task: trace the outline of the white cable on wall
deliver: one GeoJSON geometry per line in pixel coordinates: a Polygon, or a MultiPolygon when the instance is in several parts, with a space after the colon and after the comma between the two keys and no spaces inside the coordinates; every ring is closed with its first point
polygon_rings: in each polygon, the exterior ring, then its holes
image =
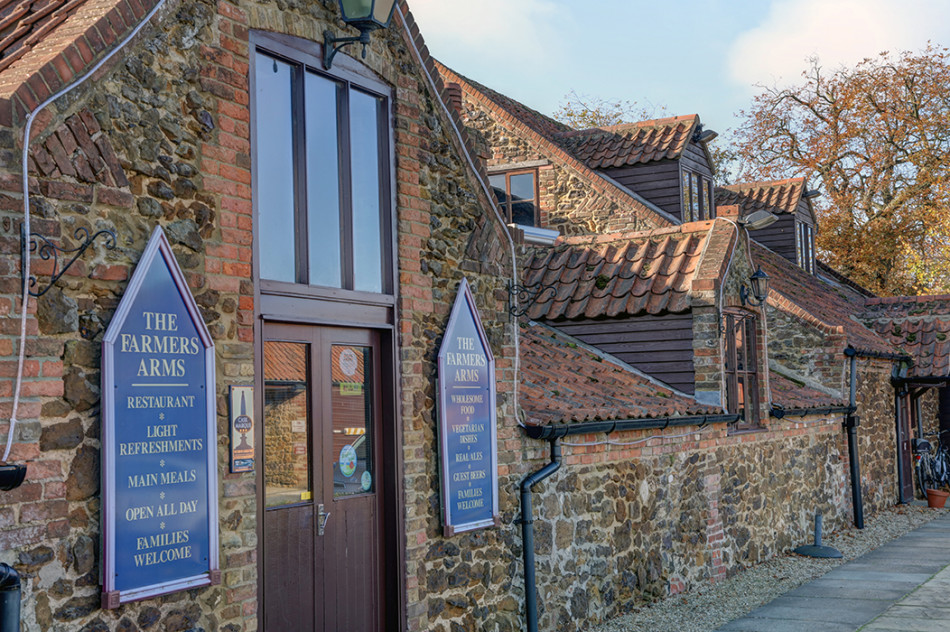
{"type": "MultiPolygon", "coordinates": [[[[24,133],[22,144],[21,167],[23,206],[23,219],[22,232],[25,239],[29,239],[31,232],[29,193],[29,174],[27,168],[32,124],[37,114],[58,99],[82,84],[93,75],[111,58],[129,43],[160,9],[166,0],[160,0],[156,4],[135,28],[113,49],[76,81],[49,97],[28,114],[25,120],[24,133]]],[[[2,461],[6,462],[12,447],[22,384],[25,351],[29,294],[30,264],[32,260],[28,249],[22,262],[23,280],[21,306],[18,362],[8,435],[2,461]]]]}
{"type": "Polygon", "coordinates": [[[697,434],[701,434],[713,428],[713,425],[680,434],[671,435],[659,434],[650,436],[626,442],[610,440],[609,435],[603,440],[592,442],[572,443],[561,440],[561,446],[578,447],[592,447],[605,445],[616,446],[631,446],[639,444],[655,439],[672,439],[688,437],[697,434]]]}
{"type": "MultiPolygon", "coordinates": [[[[457,136],[462,147],[462,153],[479,182],[492,209],[495,218],[499,224],[509,244],[512,264],[512,272],[511,281],[512,287],[518,284],[517,278],[517,260],[514,242],[503,219],[495,203],[494,195],[478,175],[479,171],[465,146],[463,138],[448,107],[444,102],[436,83],[430,74],[412,35],[408,32],[410,45],[415,54],[417,61],[429,83],[436,100],[440,105],[457,136]]],[[[520,417],[519,406],[519,388],[520,354],[519,342],[520,338],[519,324],[516,319],[513,326],[514,359],[513,370],[513,406],[515,418],[519,426],[525,426],[520,417]]],[[[517,293],[509,293],[513,308],[516,312],[518,308],[517,293]]],[[[403,26],[407,23],[398,3],[396,8],[403,26]]]]}

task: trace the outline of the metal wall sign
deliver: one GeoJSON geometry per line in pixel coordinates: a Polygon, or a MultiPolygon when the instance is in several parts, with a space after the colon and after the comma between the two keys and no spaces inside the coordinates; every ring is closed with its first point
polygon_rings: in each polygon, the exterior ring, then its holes
{"type": "Polygon", "coordinates": [[[449,319],[439,354],[438,371],[440,401],[439,420],[442,501],[444,532],[447,537],[457,533],[500,524],[498,508],[496,404],[495,371],[494,359],[482,326],[467,280],[463,279],[449,319]]]}
{"type": "Polygon", "coordinates": [[[102,465],[103,487],[102,525],[103,559],[103,607],[112,608],[130,601],[220,582],[218,563],[218,512],[217,508],[215,371],[213,343],[162,229],[155,229],[103,339],[102,401],[103,439],[102,465]]]}
{"type": "Polygon", "coordinates": [[[234,473],[254,471],[254,422],[252,417],[254,400],[253,395],[253,387],[249,385],[232,385],[229,389],[229,402],[230,422],[229,426],[230,442],[230,471],[234,473]]]}

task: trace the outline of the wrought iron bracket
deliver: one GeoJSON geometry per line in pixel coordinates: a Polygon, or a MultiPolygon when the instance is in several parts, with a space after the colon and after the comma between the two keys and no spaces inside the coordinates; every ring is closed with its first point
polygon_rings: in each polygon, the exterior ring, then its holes
{"type": "Polygon", "coordinates": [[[509,313],[513,316],[519,318],[527,313],[530,309],[546,292],[550,291],[552,298],[556,295],[557,289],[557,285],[549,285],[545,286],[537,285],[530,287],[509,283],[509,294],[517,299],[518,302],[512,301],[509,307],[509,313]]]}
{"type": "Polygon", "coordinates": [[[333,31],[329,30],[325,30],[324,35],[324,53],[323,64],[325,69],[329,70],[332,66],[333,59],[339,51],[349,44],[354,43],[358,43],[362,44],[361,56],[364,60],[366,56],[366,48],[369,42],[370,31],[361,31],[359,36],[347,37],[335,37],[333,31]]]}
{"type": "MultiPolygon", "coordinates": [[[[25,227],[21,227],[21,261],[25,262],[27,257],[35,253],[43,260],[48,260],[52,259],[53,263],[49,284],[41,289],[31,289],[37,287],[37,278],[31,275],[29,279],[29,296],[40,297],[52,288],[63,275],[85,252],[100,236],[104,236],[104,246],[108,249],[114,249],[116,245],[116,234],[111,230],[100,230],[90,236],[89,230],[84,227],[78,227],[74,233],[74,238],[80,242],[77,247],[68,249],[58,246],[39,233],[33,232],[26,236],[25,227]],[[59,260],[60,255],[69,255],[73,255],[60,269],[59,260]]],[[[25,266],[21,266],[21,270],[25,273],[25,266]]]]}

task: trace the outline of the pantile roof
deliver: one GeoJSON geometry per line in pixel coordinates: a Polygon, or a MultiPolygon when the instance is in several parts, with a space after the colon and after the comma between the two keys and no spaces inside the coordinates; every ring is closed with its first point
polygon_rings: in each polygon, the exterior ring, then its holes
{"type": "Polygon", "coordinates": [[[159,0],[0,0],[0,124],[11,125],[21,122],[27,113],[49,97],[73,81],[130,32],[156,4],[159,0]]]}
{"type": "Polygon", "coordinates": [[[740,216],[746,216],[757,210],[766,210],[775,214],[788,213],[794,213],[803,193],[805,185],[805,179],[801,177],[775,181],[745,183],[716,187],[715,200],[717,205],[738,205],[740,209],[740,216]]]}
{"type": "Polygon", "coordinates": [[[8,0],[0,3],[0,58],[0,72],[23,56],[41,42],[43,38],[77,11],[87,0],[8,0]]]}
{"type": "Polygon", "coordinates": [[[699,122],[699,116],[694,114],[612,126],[564,132],[557,135],[557,142],[576,157],[594,169],[614,168],[666,159],[675,159],[680,157],[690,141],[699,122]]]}
{"type": "Polygon", "coordinates": [[[473,80],[458,74],[439,63],[437,67],[441,75],[455,75],[449,80],[467,84],[472,88],[482,94],[523,123],[546,137],[551,137],[560,133],[573,131],[571,127],[552,118],[540,113],[517,101],[507,96],[497,92],[473,80]]]}
{"type": "Polygon", "coordinates": [[[535,289],[542,288],[538,299],[527,312],[531,319],[590,318],[685,312],[690,308],[689,293],[696,270],[714,222],[704,221],[651,231],[561,238],[554,247],[537,249],[530,255],[524,268],[524,286],[535,289]]]}
{"type": "Polygon", "coordinates": [[[899,349],[860,322],[857,316],[864,311],[866,297],[844,285],[833,286],[807,273],[779,255],[752,241],[752,259],[770,276],[770,293],[768,301],[772,306],[800,317],[831,334],[841,334],[853,348],[863,351],[893,354],[899,353],[899,349]]]}
{"type": "Polygon", "coordinates": [[[787,410],[827,407],[833,407],[847,405],[847,401],[840,397],[836,397],[810,387],[796,380],[770,370],[769,375],[769,382],[772,404],[780,406],[787,410]]]}
{"type": "Polygon", "coordinates": [[[950,375],[950,295],[934,296],[875,298],[867,300],[867,309],[860,317],[880,335],[912,356],[915,361],[910,373],[917,377],[940,377],[950,375]]]}
{"type": "Polygon", "coordinates": [[[521,343],[522,358],[520,400],[529,423],[540,424],[715,414],[722,414],[722,409],[698,403],[692,398],[669,388],[605,354],[543,325],[533,324],[522,330],[521,343]]]}

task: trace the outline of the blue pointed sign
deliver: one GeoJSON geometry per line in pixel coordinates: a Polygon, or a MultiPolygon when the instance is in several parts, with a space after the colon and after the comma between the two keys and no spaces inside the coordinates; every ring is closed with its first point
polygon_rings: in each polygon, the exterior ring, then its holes
{"type": "Polygon", "coordinates": [[[220,582],[218,555],[216,453],[216,423],[214,345],[163,231],[156,227],[104,337],[102,381],[103,463],[103,606],[109,608],[134,600],[220,582]]]}
{"type": "Polygon", "coordinates": [[[440,351],[438,364],[440,401],[439,416],[442,503],[444,531],[447,537],[457,533],[500,524],[498,505],[495,365],[493,356],[482,326],[467,280],[463,279],[447,325],[440,351]]]}

